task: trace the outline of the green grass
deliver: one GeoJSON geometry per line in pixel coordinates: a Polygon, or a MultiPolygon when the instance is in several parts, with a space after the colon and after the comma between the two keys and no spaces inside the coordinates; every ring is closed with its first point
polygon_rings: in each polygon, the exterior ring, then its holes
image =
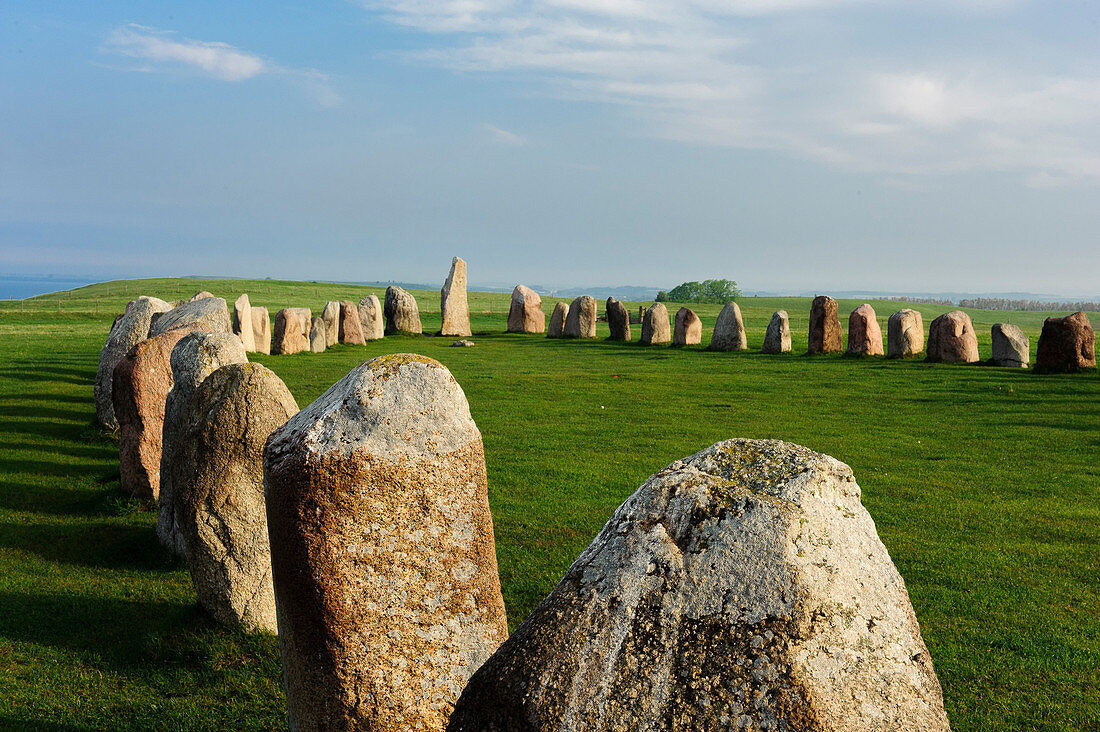
{"type": "MultiPolygon", "coordinates": [[[[734,354],[594,341],[565,341],[503,333],[508,294],[470,293],[476,348],[449,348],[450,338],[397,336],[360,347],[338,346],[323,354],[255,357],[281,375],[303,407],[356,364],[382,353],[414,351],[437,358],[450,368],[464,389],[484,438],[504,597],[513,627],[544,597],[618,504],[654,471],[713,442],[735,436],[782,438],[832,455],[853,466],[867,507],[905,580],[945,693],[954,730],[1097,730],[1100,722],[1100,375],[1045,376],[988,366],[804,356],[808,298],[748,298],[742,301],[752,351],[734,354]],[[771,312],[780,306],[791,314],[796,354],[766,357],[758,352],[771,312]]],[[[139,292],[176,300],[203,288],[232,300],[242,291],[270,309],[360,297],[379,288],[263,281],[148,280],[105,284],[0,306],[0,728],[269,729],[285,724],[276,640],[220,628],[199,611],[186,569],[163,553],[154,537],[155,511],[119,494],[116,442],[93,427],[91,388],[99,351],[114,313],[139,292]]],[[[989,357],[989,325],[1000,321],[1020,324],[1035,346],[1045,313],[972,311],[983,358],[989,357]]],[[[439,327],[438,293],[418,293],[427,332],[439,327]]],[[[698,306],[706,339],[720,307],[698,306]]],[[[873,302],[885,330],[885,317],[905,304],[873,302]]],[[[948,307],[914,304],[928,322],[948,307]]],[[[844,300],[842,315],[860,303],[844,300]]]]}

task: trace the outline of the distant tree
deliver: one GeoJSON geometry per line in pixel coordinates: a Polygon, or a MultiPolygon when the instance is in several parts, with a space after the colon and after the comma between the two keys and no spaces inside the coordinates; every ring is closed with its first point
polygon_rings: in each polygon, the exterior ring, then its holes
{"type": "Polygon", "coordinates": [[[668,295],[670,300],[674,302],[702,302],[705,295],[705,290],[702,283],[694,281],[682,283],[669,291],[668,295]]]}
{"type": "Polygon", "coordinates": [[[657,294],[655,300],[657,302],[665,302],[669,300],[669,296],[666,291],[660,290],[657,294]]]}
{"type": "Polygon", "coordinates": [[[740,297],[741,293],[734,281],[726,279],[709,279],[702,282],[691,281],[682,283],[666,293],[660,292],[659,296],[664,294],[668,300],[675,302],[690,302],[701,303],[705,302],[724,303],[734,301],[740,297]]]}

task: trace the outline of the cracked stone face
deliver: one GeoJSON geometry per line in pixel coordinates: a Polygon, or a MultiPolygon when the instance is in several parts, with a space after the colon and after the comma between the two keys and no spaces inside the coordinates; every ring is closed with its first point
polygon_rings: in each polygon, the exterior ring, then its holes
{"type": "Polygon", "coordinates": [[[860,489],[847,465],[803,447],[777,441],[731,440],[716,444],[655,474],[620,507],[554,590],[470,680],[451,717],[448,730],[573,730],[580,732],[623,730],[948,730],[941,692],[903,583],[860,500],[860,489]]]}

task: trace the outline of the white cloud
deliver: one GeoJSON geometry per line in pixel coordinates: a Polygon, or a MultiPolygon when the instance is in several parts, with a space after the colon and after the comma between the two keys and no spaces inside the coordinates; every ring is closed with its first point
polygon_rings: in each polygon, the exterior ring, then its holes
{"type": "Polygon", "coordinates": [[[491,139],[498,143],[509,146],[519,147],[527,144],[527,139],[520,135],[489,124],[484,124],[483,129],[490,135],[491,139]]]}

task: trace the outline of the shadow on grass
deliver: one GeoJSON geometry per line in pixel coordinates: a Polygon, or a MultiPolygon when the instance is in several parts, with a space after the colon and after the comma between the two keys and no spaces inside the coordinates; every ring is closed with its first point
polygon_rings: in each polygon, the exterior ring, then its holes
{"type": "Polygon", "coordinates": [[[180,568],[180,561],[161,547],[151,526],[131,525],[106,521],[77,524],[46,524],[0,523],[0,546],[33,554],[49,562],[102,569],[121,570],[134,570],[146,572],[170,572],[180,568]]]}
{"type": "Polygon", "coordinates": [[[24,367],[8,367],[0,368],[0,378],[31,382],[47,382],[51,383],[62,382],[90,386],[94,382],[95,373],[86,366],[69,368],[54,366],[43,366],[39,364],[30,364],[24,367]]]}
{"type": "Polygon", "coordinates": [[[4,714],[0,714],[0,730],[26,730],[30,732],[70,732],[75,731],[84,732],[93,728],[90,727],[43,721],[11,716],[4,714]]]}

